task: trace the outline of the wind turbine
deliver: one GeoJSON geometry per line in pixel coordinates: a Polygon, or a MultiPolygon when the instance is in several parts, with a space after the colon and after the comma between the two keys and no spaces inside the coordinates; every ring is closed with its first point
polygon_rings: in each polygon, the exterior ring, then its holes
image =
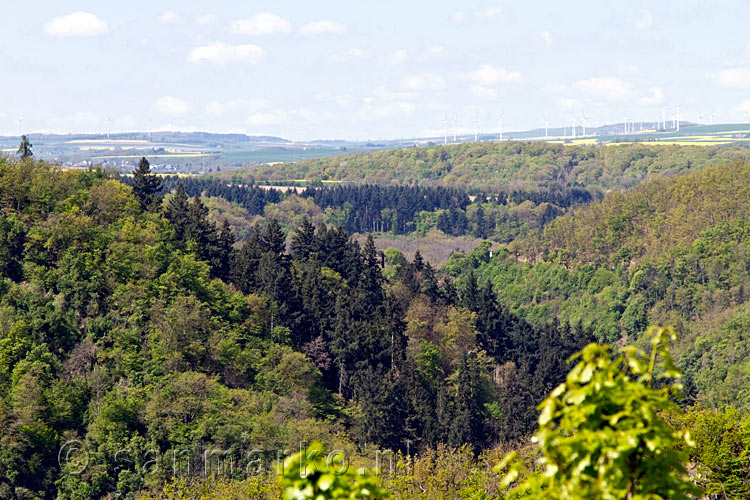
{"type": "Polygon", "coordinates": [[[572,122],[572,137],[574,138],[576,137],[577,129],[577,121],[575,116],[574,115],[572,122]]]}
{"type": "Polygon", "coordinates": [[[548,122],[549,122],[548,118],[545,117],[544,119],[545,133],[545,138],[548,138],[548,122]]]}
{"type": "Polygon", "coordinates": [[[148,133],[149,141],[150,143],[152,139],[151,130],[151,119],[152,118],[148,117],[148,133]]]}
{"type": "Polygon", "coordinates": [[[107,117],[107,139],[109,142],[110,138],[111,120],[111,118],[109,117],[107,117]]]}
{"type": "Polygon", "coordinates": [[[662,129],[666,131],[666,111],[667,107],[665,106],[663,106],[662,115],[662,121],[663,125],[662,129]]]}
{"type": "Polygon", "coordinates": [[[714,110],[712,110],[710,114],[710,125],[713,125],[714,121],[714,110]]]}
{"type": "Polygon", "coordinates": [[[499,122],[499,140],[502,141],[503,139],[503,128],[502,124],[504,113],[505,112],[502,112],[498,114],[499,122]]]}
{"type": "Polygon", "coordinates": [[[586,129],[587,117],[585,113],[582,113],[582,136],[585,137],[586,137],[586,129]]]}
{"type": "Polygon", "coordinates": [[[448,122],[448,116],[446,112],[444,123],[444,145],[447,145],[447,134],[449,120],[448,122]]]}
{"type": "Polygon", "coordinates": [[[473,120],[474,124],[474,141],[477,142],[478,142],[478,121],[476,118],[473,120]]]}
{"type": "Polygon", "coordinates": [[[453,137],[453,142],[455,143],[457,142],[456,129],[456,119],[454,118],[452,119],[453,137]]]}
{"type": "Polygon", "coordinates": [[[680,107],[679,104],[676,108],[676,131],[680,132],[680,107]]]}
{"type": "Polygon", "coordinates": [[[628,132],[628,119],[627,115],[624,119],[624,134],[627,134],[628,132]]]}
{"type": "Polygon", "coordinates": [[[22,136],[23,134],[23,117],[19,118],[19,136],[22,136]]]}

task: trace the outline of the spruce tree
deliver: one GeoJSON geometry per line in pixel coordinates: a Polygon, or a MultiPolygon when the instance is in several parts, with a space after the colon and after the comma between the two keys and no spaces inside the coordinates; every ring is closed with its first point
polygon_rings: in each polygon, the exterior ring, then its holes
{"type": "Polygon", "coordinates": [[[270,252],[278,256],[282,256],[284,254],[286,247],[286,238],[279,223],[275,219],[271,219],[266,225],[265,230],[261,236],[260,240],[263,247],[264,251],[270,252]]]}
{"type": "Polygon", "coordinates": [[[306,217],[295,231],[291,241],[291,254],[296,258],[300,260],[307,260],[315,250],[315,227],[306,217]]]}
{"type": "Polygon", "coordinates": [[[229,276],[234,253],[234,244],[236,240],[231,227],[226,219],[222,223],[218,238],[218,244],[217,267],[215,270],[215,274],[224,281],[228,281],[229,276]]]}
{"type": "Polygon", "coordinates": [[[424,260],[419,250],[416,250],[413,261],[413,264],[416,271],[420,272],[423,270],[424,266],[424,260]]]}
{"type": "Polygon", "coordinates": [[[481,445],[486,439],[484,415],[482,404],[482,387],[480,363],[475,352],[470,351],[463,355],[459,365],[454,404],[454,413],[449,430],[449,443],[454,446],[459,446],[466,443],[476,446],[481,445]]]}
{"type": "Polygon", "coordinates": [[[189,200],[182,183],[180,183],[177,188],[175,193],[169,200],[165,213],[166,218],[172,223],[175,231],[175,239],[179,247],[184,247],[187,228],[190,222],[189,213],[189,200]]]}
{"type": "Polygon", "coordinates": [[[135,196],[143,210],[149,210],[153,209],[161,198],[159,194],[162,187],[162,180],[155,174],[151,174],[150,164],[146,158],[142,157],[133,173],[133,183],[132,188],[135,196]]]}
{"type": "Polygon", "coordinates": [[[33,146],[26,135],[21,135],[21,142],[17,151],[17,155],[18,153],[22,159],[26,159],[33,156],[33,149],[32,151],[33,146]]]}

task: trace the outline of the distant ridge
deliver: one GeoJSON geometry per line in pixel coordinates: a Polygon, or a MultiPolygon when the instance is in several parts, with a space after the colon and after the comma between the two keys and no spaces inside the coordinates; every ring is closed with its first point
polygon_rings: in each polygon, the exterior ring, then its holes
{"type": "MultiPolygon", "coordinates": [[[[222,141],[242,143],[247,142],[271,142],[288,143],[290,140],[274,136],[252,136],[234,133],[230,134],[203,132],[184,132],[162,131],[154,131],[150,133],[152,139],[161,141],[178,139],[184,142],[222,141]]],[[[74,134],[55,134],[31,133],[27,136],[33,141],[90,140],[108,140],[107,133],[74,134]]],[[[123,133],[113,133],[109,135],[109,140],[149,140],[149,132],[127,132],[123,133]]],[[[16,139],[18,136],[0,136],[0,139],[16,139]]]]}

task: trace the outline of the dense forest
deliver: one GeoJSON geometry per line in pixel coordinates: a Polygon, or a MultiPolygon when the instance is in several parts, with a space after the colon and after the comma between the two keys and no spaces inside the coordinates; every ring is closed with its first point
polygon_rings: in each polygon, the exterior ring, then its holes
{"type": "Polygon", "coordinates": [[[280,183],[304,180],[311,182],[328,181],[345,181],[361,183],[384,184],[398,183],[460,187],[487,192],[499,192],[520,187],[525,189],[544,188],[551,184],[582,186],[593,189],[628,189],[653,176],[673,175],[733,161],[750,159],[750,149],[739,147],[676,146],[632,144],[601,146],[567,146],[542,142],[525,142],[509,141],[504,143],[491,142],[471,143],[392,150],[254,167],[222,172],[217,176],[233,183],[265,182],[280,183]]]}
{"type": "Polygon", "coordinates": [[[248,241],[236,248],[229,224],[215,225],[200,197],[189,198],[181,185],[165,203],[160,196],[161,179],[148,173],[146,161],[129,188],[100,171],[62,172],[40,162],[3,160],[0,179],[3,251],[2,336],[3,456],[1,464],[3,494],[94,499],[111,492],[127,495],[165,480],[166,466],[156,476],[119,472],[124,449],[131,460],[149,451],[165,458],[173,449],[237,448],[241,434],[263,449],[284,449],[297,440],[335,436],[344,431],[353,444],[412,451],[469,443],[477,452],[499,441],[519,438],[533,428],[536,403],[561,380],[564,360],[588,341],[589,335],[578,327],[533,326],[498,305],[493,290],[470,279],[459,290],[421,258],[401,263],[391,282],[384,281],[383,261],[370,238],[361,248],[344,229],[302,223],[294,232],[287,252],[286,237],[274,219],[256,227],[248,241]],[[60,444],[72,438],[85,443],[93,461],[83,475],[61,475],[49,466],[55,462],[60,444]]]}
{"type": "MultiPolygon", "coordinates": [[[[286,191],[250,184],[231,185],[225,181],[206,177],[193,177],[163,176],[160,194],[167,194],[181,185],[188,196],[201,196],[209,199],[208,206],[216,211],[217,219],[228,220],[240,241],[246,240],[252,232],[253,217],[266,216],[280,222],[285,233],[290,233],[304,218],[345,228],[349,233],[389,233],[393,235],[424,235],[431,231],[439,231],[450,236],[471,236],[507,243],[517,236],[542,227],[572,206],[588,203],[601,197],[598,191],[591,192],[583,188],[552,183],[543,189],[524,190],[519,188],[490,194],[480,193],[473,195],[462,189],[454,188],[364,184],[343,184],[290,189],[286,191]]],[[[131,176],[121,176],[120,180],[130,186],[133,181],[131,176]]]]}
{"type": "MultiPolygon", "coordinates": [[[[725,163],[682,176],[655,178],[626,193],[612,191],[603,198],[581,186],[487,191],[471,195],[457,188],[371,185],[312,186],[296,194],[193,178],[163,178],[151,174],[145,158],[128,180],[99,169],[64,171],[29,157],[22,159],[0,158],[0,449],[0,498],[279,498],[272,471],[274,460],[316,440],[347,453],[355,463],[371,465],[384,449],[400,453],[392,471],[376,480],[397,499],[518,498],[519,490],[507,492],[498,461],[512,449],[530,466],[539,454],[553,461],[562,455],[554,448],[530,448],[527,437],[557,431],[538,408],[565,407],[553,420],[570,431],[561,446],[586,446],[574,436],[583,412],[609,411],[621,395],[586,406],[575,399],[591,380],[580,373],[586,366],[659,414],[644,424],[676,454],[665,454],[672,462],[648,462],[685,492],[679,463],[690,460],[690,480],[710,494],[745,499],[750,492],[750,400],[747,396],[747,261],[748,163],[725,163]],[[491,209],[527,203],[561,208],[498,249],[486,241],[469,253],[456,252],[443,268],[436,268],[418,252],[410,259],[394,249],[379,253],[371,236],[357,241],[349,231],[409,231],[408,222],[431,209],[447,234],[459,211],[476,225],[491,209]],[[674,366],[665,341],[643,335],[650,324],[672,324],[682,340],[673,345],[674,366]],[[590,342],[643,347],[653,359],[630,350],[612,352],[590,342]],[[206,471],[207,457],[218,453],[232,468],[206,471]],[[683,398],[664,381],[681,373],[683,398]],[[348,209],[354,216],[327,221],[322,214],[348,209]],[[392,226],[372,226],[390,208],[392,226]],[[660,379],[659,386],[639,385],[645,373],[660,379]],[[571,371],[570,356],[582,350],[581,367],[571,371]],[[622,375],[625,364],[637,376],[632,380],[622,375]],[[246,223],[234,224],[229,212],[246,223]]],[[[550,488],[526,470],[524,488],[550,488]]],[[[708,161],[702,151],[689,164],[708,161]]]]}
{"type": "Polygon", "coordinates": [[[687,395],[710,406],[732,405],[750,410],[750,400],[741,388],[749,384],[747,365],[748,292],[750,285],[750,257],[748,253],[748,216],[750,212],[750,168],[747,163],[732,163],[669,179],[655,179],[625,194],[611,193],[602,201],[556,219],[543,231],[515,241],[487,262],[483,254],[455,255],[446,267],[452,275],[493,285],[501,303],[534,324],[544,324],[553,319],[591,329],[599,341],[637,343],[639,333],[651,323],[675,325],[683,340],[679,347],[679,362],[685,372],[687,395]]]}

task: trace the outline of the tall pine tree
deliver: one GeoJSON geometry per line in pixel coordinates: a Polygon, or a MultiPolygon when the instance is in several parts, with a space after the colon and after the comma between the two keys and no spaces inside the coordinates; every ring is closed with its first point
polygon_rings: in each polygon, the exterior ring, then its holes
{"type": "Polygon", "coordinates": [[[146,158],[142,157],[133,173],[133,183],[132,188],[135,196],[143,210],[149,210],[154,209],[161,198],[160,193],[162,186],[162,181],[157,175],[151,173],[150,164],[146,158]]]}

